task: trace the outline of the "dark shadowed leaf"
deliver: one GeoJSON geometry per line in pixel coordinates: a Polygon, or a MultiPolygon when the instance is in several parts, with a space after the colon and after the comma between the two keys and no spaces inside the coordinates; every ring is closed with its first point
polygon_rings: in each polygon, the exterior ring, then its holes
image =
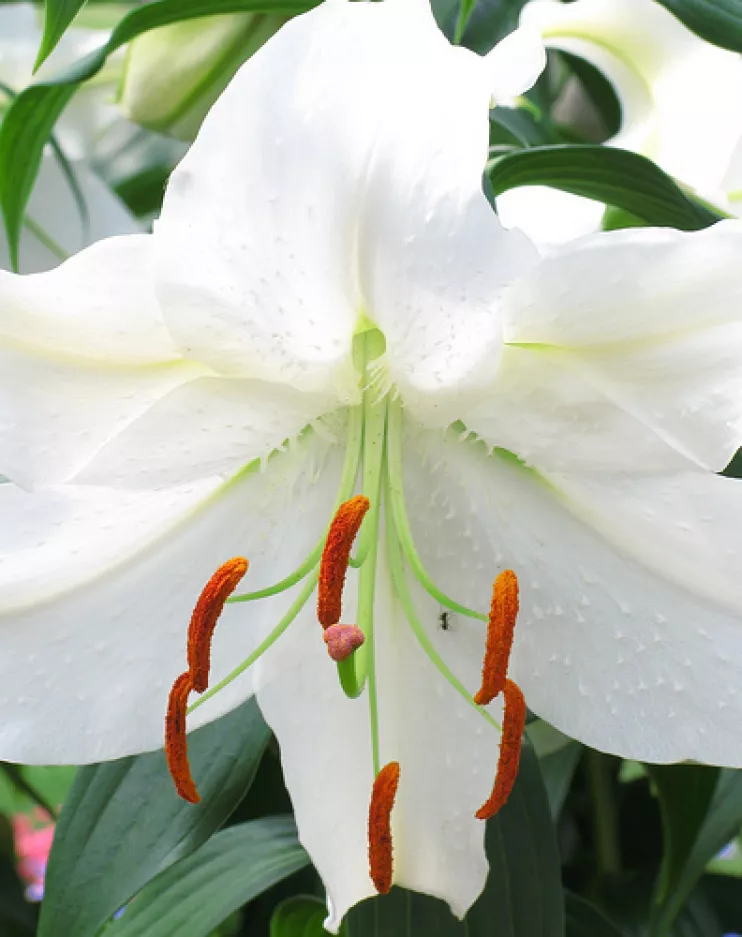
{"type": "Polygon", "coordinates": [[[742,0],[657,0],[686,25],[690,29],[711,43],[738,52],[742,52],[742,0]]]}
{"type": "Polygon", "coordinates": [[[565,891],[566,937],[624,937],[623,933],[604,913],[581,897],[565,891]]]}
{"type": "MultiPolygon", "coordinates": [[[[742,771],[722,770],[706,813],[695,837],[690,841],[688,832],[684,834],[685,856],[683,862],[675,861],[672,879],[656,897],[651,928],[653,937],[662,937],[674,931],[673,924],[702,875],[709,861],[738,833],[742,823],[742,771]]],[[[674,795],[676,811],[680,809],[677,802],[683,795],[677,791],[674,795]]],[[[706,793],[695,794],[696,801],[701,802],[706,793]]],[[[714,771],[711,767],[699,770],[714,771]]]]}

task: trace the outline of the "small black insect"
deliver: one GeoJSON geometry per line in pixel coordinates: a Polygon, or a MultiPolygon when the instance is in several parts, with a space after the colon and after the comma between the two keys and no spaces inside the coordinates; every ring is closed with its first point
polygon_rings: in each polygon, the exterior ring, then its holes
{"type": "Polygon", "coordinates": [[[450,613],[446,611],[442,611],[439,615],[439,624],[441,629],[445,631],[450,630],[451,626],[450,617],[450,613]]]}

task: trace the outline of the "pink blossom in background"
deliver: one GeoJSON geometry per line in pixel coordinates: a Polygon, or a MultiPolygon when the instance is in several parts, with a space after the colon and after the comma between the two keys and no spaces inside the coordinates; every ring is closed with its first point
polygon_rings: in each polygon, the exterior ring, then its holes
{"type": "Polygon", "coordinates": [[[39,901],[43,898],[45,872],[54,834],[55,825],[44,810],[38,809],[31,814],[15,814],[12,820],[16,854],[18,860],[17,867],[19,875],[27,886],[26,895],[30,901],[39,901]]]}

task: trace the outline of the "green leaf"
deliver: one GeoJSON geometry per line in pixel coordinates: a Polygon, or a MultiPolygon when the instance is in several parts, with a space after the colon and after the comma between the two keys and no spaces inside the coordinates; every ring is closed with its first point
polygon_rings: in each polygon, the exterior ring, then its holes
{"type": "Polygon", "coordinates": [[[595,145],[555,145],[515,151],[494,159],[488,164],[487,173],[495,195],[521,185],[546,185],[612,205],[634,214],[648,224],[674,227],[683,230],[696,230],[714,224],[721,216],[688,197],[673,180],[648,159],[628,151],[595,145]]]}
{"type": "MultiPolygon", "coordinates": [[[[276,909],[271,919],[270,928],[270,937],[327,937],[328,933],[322,925],[327,913],[325,903],[316,897],[302,895],[293,897],[281,903],[276,909]]],[[[347,929],[343,923],[339,932],[339,937],[347,937],[347,929]]]]}
{"type": "Polygon", "coordinates": [[[172,865],[147,884],[119,918],[106,928],[105,937],[205,937],[232,912],[309,863],[309,858],[297,840],[294,822],[290,817],[265,818],[234,826],[216,834],[196,852],[172,865]]]}
{"type": "Polygon", "coordinates": [[[691,30],[708,41],[720,47],[742,53],[742,0],[657,0],[691,30]]]}
{"type": "Polygon", "coordinates": [[[188,19],[211,15],[244,11],[284,13],[288,15],[303,12],[318,4],[319,0],[154,0],[145,5],[134,9],[121,20],[102,47],[85,57],[54,79],[31,86],[16,96],[5,114],[0,130],[0,196],[13,268],[18,267],[18,245],[26,206],[39,170],[43,149],[59,116],[71,99],[80,83],[94,76],[103,66],[108,56],[137,36],[157,27],[188,19]]]}
{"type": "Polygon", "coordinates": [[[548,800],[536,757],[530,745],[524,744],[518,778],[506,806],[487,823],[486,849],[491,868],[485,888],[463,923],[454,918],[444,903],[428,896],[393,888],[389,895],[367,900],[352,910],[348,917],[348,937],[505,937],[565,937],[565,922],[560,863],[548,800]]]}
{"type": "Polygon", "coordinates": [[[624,937],[623,932],[598,909],[582,898],[565,890],[566,937],[624,937]]]}
{"type": "Polygon", "coordinates": [[[96,935],[105,922],[149,880],[171,864],[194,851],[224,822],[245,794],[253,778],[270,735],[254,700],[250,700],[233,712],[189,735],[189,755],[193,773],[203,799],[196,805],[187,804],[176,795],[162,751],[154,752],[81,768],[63,808],[48,866],[38,937],[58,937],[62,934],[89,937],[96,935]]]}
{"type": "Polygon", "coordinates": [[[542,777],[547,793],[550,805],[552,817],[556,820],[560,813],[569,790],[572,779],[582,754],[582,745],[572,740],[569,744],[540,758],[540,765],[542,777]]]}
{"type": "Polygon", "coordinates": [[[87,0],[45,0],[45,7],[44,30],[34,69],[38,69],[54,49],[70,24],[87,0]]]}
{"type": "MultiPolygon", "coordinates": [[[[676,863],[672,880],[663,892],[658,893],[653,911],[651,932],[654,937],[665,937],[671,930],[672,925],[702,875],[709,861],[738,833],[742,823],[742,771],[722,770],[707,812],[693,841],[689,842],[685,833],[687,846],[684,861],[676,863]]],[[[702,770],[699,766],[699,770],[714,771],[710,767],[702,770]]],[[[676,802],[675,809],[679,809],[676,802]]]]}
{"type": "Polygon", "coordinates": [[[654,901],[661,906],[673,890],[682,873],[699,831],[708,812],[720,773],[718,768],[690,764],[686,765],[645,765],[646,769],[657,793],[661,812],[663,831],[663,857],[654,901]]]}

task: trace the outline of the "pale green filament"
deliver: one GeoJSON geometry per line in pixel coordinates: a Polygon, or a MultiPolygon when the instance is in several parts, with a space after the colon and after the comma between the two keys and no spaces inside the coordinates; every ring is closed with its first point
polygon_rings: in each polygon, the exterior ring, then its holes
{"type": "MultiPolygon", "coordinates": [[[[474,702],[472,695],[445,663],[418,617],[409,589],[405,569],[406,565],[425,591],[442,605],[467,617],[486,622],[488,617],[455,601],[439,589],[431,579],[417,551],[405,506],[402,467],[402,407],[391,392],[379,398],[369,383],[369,375],[385,351],[384,337],[377,329],[369,327],[354,337],[353,361],[361,376],[362,404],[348,410],[346,451],[334,510],[355,494],[359,470],[362,466],[360,490],[368,497],[370,505],[359,534],[357,554],[349,563],[358,570],[357,626],[364,632],[365,642],[348,659],[337,663],[339,680],[346,695],[355,699],[367,686],[374,774],[381,770],[377,684],[376,678],[374,605],[382,505],[385,498],[388,554],[394,592],[418,644],[445,681],[494,728],[500,731],[500,726],[485,709],[474,702]]],[[[192,712],[242,674],[265,653],[295,620],[315,592],[328,526],[320,541],[296,570],[272,586],[250,593],[232,596],[229,602],[246,602],[277,595],[305,580],[298,595],[286,614],[249,657],[216,685],[203,694],[187,711],[192,712]]]]}
{"type": "MultiPolygon", "coordinates": [[[[333,514],[341,504],[350,497],[354,488],[359,466],[362,441],[362,416],[360,406],[349,409],[347,428],[348,438],[344,462],[333,514]]],[[[230,603],[252,601],[279,594],[299,582],[319,563],[327,534],[327,527],[321,539],[302,564],[291,574],[270,587],[250,593],[233,595],[226,601],[230,603]]]]}
{"type": "Polygon", "coordinates": [[[280,622],[258,646],[253,653],[216,685],[208,690],[187,709],[188,715],[240,676],[261,657],[290,626],[302,610],[314,591],[318,577],[318,570],[315,570],[307,581],[296,599],[280,622]]]}
{"type": "Polygon", "coordinates": [[[401,419],[401,404],[396,400],[391,400],[388,407],[387,454],[388,483],[387,488],[391,511],[402,551],[417,579],[424,589],[441,604],[458,613],[488,623],[488,616],[462,605],[449,597],[435,585],[424,566],[417,551],[405,509],[402,470],[401,419]]]}
{"type": "Polygon", "coordinates": [[[421,648],[442,676],[462,698],[492,726],[501,732],[501,726],[484,708],[475,703],[472,695],[448,667],[436,649],[418,617],[405,580],[398,532],[392,518],[386,518],[388,555],[395,593],[400,602],[406,618],[421,648]]]}
{"type": "MultiPolygon", "coordinates": [[[[362,489],[370,500],[370,508],[363,524],[359,549],[363,562],[359,575],[357,614],[357,626],[364,632],[365,642],[352,656],[337,666],[343,688],[349,696],[358,696],[367,680],[368,689],[374,773],[378,774],[380,767],[377,688],[376,683],[374,637],[374,604],[381,503],[381,493],[386,431],[386,401],[374,401],[371,393],[364,392],[364,416],[363,466],[362,489]]],[[[366,366],[381,355],[384,349],[383,339],[379,331],[371,331],[364,334],[366,366]]]]}

